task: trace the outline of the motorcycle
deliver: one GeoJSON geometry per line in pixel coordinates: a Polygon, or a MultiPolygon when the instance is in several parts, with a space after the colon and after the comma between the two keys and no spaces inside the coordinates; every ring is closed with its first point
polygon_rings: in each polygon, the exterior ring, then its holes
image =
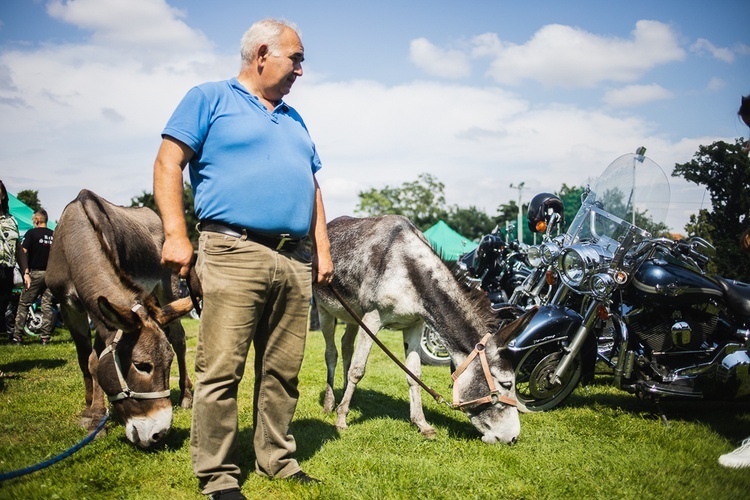
{"type": "MultiPolygon", "coordinates": [[[[497,226],[491,233],[483,236],[475,249],[459,257],[458,266],[465,275],[469,287],[479,287],[487,294],[492,308],[499,316],[507,315],[509,309],[525,309],[539,303],[551,289],[528,263],[527,252],[529,246],[516,240],[507,241],[497,226]]],[[[528,224],[531,231],[543,234],[543,241],[548,240],[552,232],[563,223],[563,202],[556,196],[549,193],[542,193],[534,197],[529,205],[528,224]]],[[[426,325],[420,343],[420,357],[423,363],[431,365],[448,365],[450,360],[439,334],[426,325]]]]}
{"type": "Polygon", "coordinates": [[[612,369],[614,387],[658,404],[662,396],[701,399],[734,399],[750,395],[748,343],[750,336],[750,285],[725,278],[708,276],[704,270],[714,250],[708,242],[696,237],[684,242],[653,236],[643,227],[664,222],[669,201],[669,185],[666,175],[654,161],[644,156],[645,150],[619,157],[606,169],[593,188],[587,189],[582,206],[564,236],[551,239],[532,252],[540,256],[543,265],[554,271],[559,282],[550,303],[541,306],[524,331],[509,344],[516,372],[516,394],[521,411],[545,411],[560,405],[581,382],[592,381],[598,360],[612,369]]]}
{"type": "MultiPolygon", "coordinates": [[[[511,305],[527,308],[533,305],[538,305],[543,300],[541,286],[544,282],[536,273],[536,266],[530,265],[529,249],[535,248],[515,240],[507,241],[499,234],[499,230],[497,226],[493,231],[481,239],[477,248],[463,255],[459,260],[459,266],[467,273],[467,277],[476,283],[487,295],[495,309],[511,305]]],[[[563,202],[556,196],[549,193],[540,193],[531,200],[528,210],[527,223],[531,231],[542,235],[543,241],[549,241],[553,232],[563,224],[563,202]]]]}
{"type": "Polygon", "coordinates": [[[548,304],[558,283],[555,272],[543,261],[540,248],[548,242],[562,238],[559,234],[560,228],[564,227],[564,205],[560,198],[550,193],[539,193],[530,202],[527,215],[527,222],[529,229],[533,232],[542,234],[542,245],[534,245],[526,248],[526,261],[531,271],[520,285],[515,287],[507,305],[516,306],[518,315],[532,307],[548,304]],[[552,236],[553,232],[559,233],[556,237],[552,236]]]}
{"type": "MultiPolygon", "coordinates": [[[[26,322],[23,333],[33,337],[39,337],[43,319],[41,308],[41,297],[38,297],[29,307],[26,322]]],[[[12,332],[15,328],[15,320],[23,287],[23,283],[20,279],[20,274],[16,271],[18,278],[14,283],[14,287],[12,291],[11,299],[8,304],[5,314],[6,327],[12,332]]],[[[62,326],[62,317],[59,311],[58,304],[53,300],[52,305],[53,315],[53,330],[62,326]]]]}
{"type": "Polygon", "coordinates": [[[496,227],[491,233],[482,237],[477,247],[459,258],[458,265],[466,274],[467,278],[474,286],[478,286],[486,293],[492,304],[507,303],[513,292],[526,278],[532,271],[526,261],[526,250],[529,246],[516,240],[506,242],[496,227]]]}

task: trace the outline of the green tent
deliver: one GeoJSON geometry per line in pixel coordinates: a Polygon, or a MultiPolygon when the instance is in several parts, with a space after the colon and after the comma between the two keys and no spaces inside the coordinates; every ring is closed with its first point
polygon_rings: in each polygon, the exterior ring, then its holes
{"type": "Polygon", "coordinates": [[[472,250],[478,246],[478,244],[463,236],[450,227],[448,224],[441,220],[425,231],[424,234],[432,246],[441,258],[446,261],[456,261],[461,255],[472,250]]]}
{"type": "MultiPolygon", "coordinates": [[[[19,232],[21,236],[25,235],[26,231],[33,228],[32,218],[34,211],[28,206],[17,198],[12,194],[8,192],[9,202],[9,210],[11,215],[15,218],[19,228],[19,232]]],[[[50,220],[47,225],[48,228],[55,229],[56,224],[50,220]]]]}

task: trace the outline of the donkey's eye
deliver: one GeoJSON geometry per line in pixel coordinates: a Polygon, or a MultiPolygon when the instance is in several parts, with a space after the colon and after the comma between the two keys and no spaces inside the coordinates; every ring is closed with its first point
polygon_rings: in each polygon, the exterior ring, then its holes
{"type": "Polygon", "coordinates": [[[513,382],[511,381],[502,381],[498,383],[500,384],[500,386],[507,390],[508,390],[512,389],[513,385],[513,382]]]}
{"type": "Polygon", "coordinates": [[[153,365],[149,363],[145,362],[136,362],[135,364],[134,362],[134,367],[140,372],[145,374],[149,374],[151,373],[153,369],[153,365]]]}

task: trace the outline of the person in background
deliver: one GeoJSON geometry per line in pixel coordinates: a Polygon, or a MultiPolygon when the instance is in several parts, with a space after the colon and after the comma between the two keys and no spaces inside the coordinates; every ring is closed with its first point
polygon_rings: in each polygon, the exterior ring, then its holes
{"type": "Polygon", "coordinates": [[[21,343],[29,308],[41,295],[41,304],[42,322],[39,334],[42,344],[48,344],[54,327],[54,314],[52,305],[53,297],[51,291],[46,287],[45,277],[48,259],[53,239],[53,231],[47,227],[48,215],[45,210],[37,210],[32,217],[33,228],[27,231],[23,239],[22,249],[25,253],[28,266],[24,273],[24,287],[19,301],[12,342],[21,343]]]}
{"type": "Polygon", "coordinates": [[[6,312],[12,297],[14,283],[13,279],[14,269],[17,263],[23,275],[27,269],[25,254],[21,249],[20,236],[17,221],[10,213],[9,206],[9,197],[4,184],[0,180],[0,331],[8,334],[9,340],[13,341],[13,333],[6,323],[6,312]]]}
{"type": "MultiPolygon", "coordinates": [[[[731,452],[721,455],[718,460],[722,466],[733,468],[745,468],[750,467],[750,437],[744,439],[740,446],[731,452]]],[[[738,114],[745,124],[750,128],[750,95],[742,97],[741,104],[738,114]]],[[[745,230],[740,238],[740,246],[743,251],[750,254],[750,228],[745,230]]],[[[745,143],[745,150],[750,154],[750,140],[745,143]]]]}
{"type": "Polygon", "coordinates": [[[320,482],[304,473],[294,457],[296,443],[290,429],[299,394],[297,384],[305,346],[312,282],[330,283],[333,273],[322,195],[314,174],[322,167],[314,144],[299,113],[282,100],[302,72],[304,49],[295,24],[266,18],[252,25],[241,40],[242,67],[237,78],[200,85],[189,90],[167,123],[154,166],[154,193],[165,231],[162,263],[187,277],[194,250],[187,234],[183,202],[183,170],[188,164],[200,231],[196,271],[202,283],[203,304],[195,363],[196,382],[193,405],[190,446],[193,469],[203,493],[214,498],[245,499],[239,488],[238,409],[237,396],[251,342],[255,349],[253,419],[256,474],[271,478],[290,479],[306,484],[320,482]],[[312,256],[304,250],[303,237],[311,238],[312,256]]]}

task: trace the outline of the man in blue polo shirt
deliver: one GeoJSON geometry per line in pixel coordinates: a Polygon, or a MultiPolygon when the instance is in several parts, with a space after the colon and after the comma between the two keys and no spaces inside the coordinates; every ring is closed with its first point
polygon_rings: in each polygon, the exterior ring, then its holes
{"type": "Polygon", "coordinates": [[[195,364],[196,380],[191,429],[191,453],[193,468],[203,493],[215,498],[244,499],[239,489],[237,393],[251,341],[256,349],[253,412],[256,473],[272,478],[291,478],[304,483],[318,482],[303,472],[293,456],[297,446],[289,430],[298,398],[297,379],[303,356],[312,282],[329,283],[333,274],[322,196],[315,175],[322,165],[301,116],[282,100],[302,72],[304,49],[294,24],[268,19],[253,24],[241,41],[242,68],[237,78],[204,84],[190,90],[176,109],[163,132],[163,140],[154,165],[154,192],[165,232],[162,263],[187,276],[194,250],[188,238],[182,200],[182,170],[188,166],[201,231],[196,266],[203,290],[203,306],[195,364]],[[307,235],[312,240],[312,263],[299,241],[307,235]]]}

